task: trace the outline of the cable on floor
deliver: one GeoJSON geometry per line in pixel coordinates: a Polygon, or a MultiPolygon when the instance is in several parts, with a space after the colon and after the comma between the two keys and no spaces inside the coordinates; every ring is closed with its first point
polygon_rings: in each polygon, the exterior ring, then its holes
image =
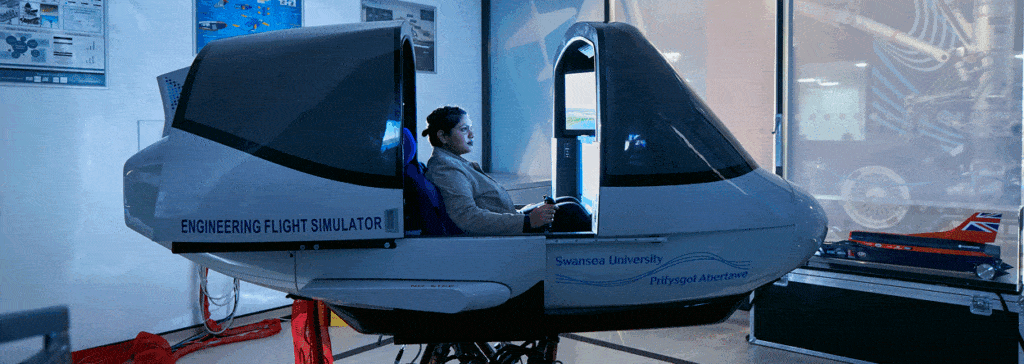
{"type": "Polygon", "coordinates": [[[200,296],[199,294],[200,305],[203,309],[204,317],[203,326],[207,333],[214,335],[218,335],[224,333],[232,324],[236,314],[240,296],[240,281],[237,277],[233,279],[233,295],[226,293],[218,297],[212,297],[207,289],[208,279],[208,268],[202,266],[199,272],[200,286],[200,296]],[[227,317],[219,322],[215,321],[210,318],[209,305],[214,305],[220,307],[226,306],[232,296],[233,296],[233,304],[230,312],[227,317]],[[222,326],[225,321],[228,324],[222,326]]]}

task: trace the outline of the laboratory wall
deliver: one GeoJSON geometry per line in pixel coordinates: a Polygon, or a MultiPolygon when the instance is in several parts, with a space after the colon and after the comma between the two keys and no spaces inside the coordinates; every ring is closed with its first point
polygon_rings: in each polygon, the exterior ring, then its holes
{"type": "MultiPolygon", "coordinates": [[[[163,112],[156,76],[188,66],[193,58],[193,3],[186,0],[163,1],[111,1],[107,3],[107,87],[98,88],[29,86],[0,84],[0,314],[58,305],[70,307],[70,337],[73,351],[134,338],[141,331],[160,333],[200,323],[195,265],[125,227],[123,215],[122,168],[127,158],[160,137],[163,112]]],[[[418,116],[422,130],[424,117],[436,106],[455,103],[466,109],[474,120],[481,119],[480,24],[480,1],[412,1],[437,7],[436,73],[418,73],[418,116]]],[[[303,0],[305,26],[360,22],[360,0],[303,0]]],[[[242,283],[239,315],[289,305],[283,293],[242,283]]],[[[230,278],[211,273],[211,294],[218,295],[230,292],[230,278]]],[[[424,161],[429,155],[430,145],[421,137],[420,152],[424,161]]],[[[227,308],[213,312],[214,318],[225,317],[227,308]]],[[[479,161],[479,154],[468,157],[479,161]]]]}
{"type": "MultiPolygon", "coordinates": [[[[776,1],[738,1],[609,0],[609,20],[633,25],[659,50],[673,68],[707,103],[759,164],[770,169],[773,164],[773,134],[775,109],[776,1]]],[[[491,4],[490,27],[490,74],[491,134],[496,136],[491,141],[491,167],[492,171],[523,175],[536,180],[550,179],[553,94],[552,65],[557,57],[565,31],[574,23],[584,21],[601,22],[605,20],[605,0],[518,1],[514,0],[493,0],[491,4]]]]}

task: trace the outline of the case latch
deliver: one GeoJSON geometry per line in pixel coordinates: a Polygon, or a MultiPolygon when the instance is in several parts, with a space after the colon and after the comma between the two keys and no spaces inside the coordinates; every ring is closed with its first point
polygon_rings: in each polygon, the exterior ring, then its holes
{"type": "Polygon", "coordinates": [[[971,313],[979,315],[990,316],[992,313],[992,305],[990,301],[987,297],[981,296],[973,296],[970,308],[971,313]]]}
{"type": "Polygon", "coordinates": [[[787,287],[789,282],[790,274],[788,273],[778,279],[777,281],[773,282],[773,285],[781,287],[787,287]]]}

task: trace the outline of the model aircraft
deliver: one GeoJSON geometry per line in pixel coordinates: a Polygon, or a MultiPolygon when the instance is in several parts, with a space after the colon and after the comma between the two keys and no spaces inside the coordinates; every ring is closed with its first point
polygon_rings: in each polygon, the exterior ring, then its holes
{"type": "MultiPolygon", "coordinates": [[[[173,252],[226,275],[302,297],[323,301],[360,333],[393,335],[398,343],[524,340],[566,332],[617,330],[706,324],[726,319],[751,292],[802,265],[825,239],[826,217],[813,197],[779,177],[757,166],[712,112],[677,75],[656,49],[628,24],[582,23],[570,27],[555,66],[553,196],[576,196],[585,200],[593,218],[591,232],[524,234],[515,236],[435,235],[430,208],[410,208],[406,192],[426,187],[408,182],[404,171],[422,171],[413,139],[401,135],[417,129],[416,75],[409,25],[400,21],[299,28],[212,41],[195,57],[165,137],[137,154],[124,164],[125,224],[173,252]],[[566,99],[590,98],[594,121],[566,127],[566,99]]],[[[416,203],[434,209],[442,202],[426,198],[416,203]]]]}
{"type": "Polygon", "coordinates": [[[1000,247],[992,244],[997,236],[1002,214],[977,212],[972,215],[958,226],[948,231],[912,234],[898,234],[860,231],[851,231],[849,240],[823,243],[820,249],[822,256],[903,265],[945,270],[970,272],[975,274],[980,278],[989,280],[1006,273],[1012,266],[1003,262],[1000,257],[1000,247]]]}

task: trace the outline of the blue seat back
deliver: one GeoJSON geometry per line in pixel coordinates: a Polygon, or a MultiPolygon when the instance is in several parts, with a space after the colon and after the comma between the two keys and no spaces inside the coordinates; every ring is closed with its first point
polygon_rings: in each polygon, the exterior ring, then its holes
{"type": "Polygon", "coordinates": [[[403,128],[403,140],[405,184],[405,229],[409,235],[415,235],[415,231],[420,231],[422,235],[454,235],[463,233],[448,216],[443,200],[436,186],[425,177],[426,167],[416,159],[416,141],[414,136],[407,128],[403,128]]]}

